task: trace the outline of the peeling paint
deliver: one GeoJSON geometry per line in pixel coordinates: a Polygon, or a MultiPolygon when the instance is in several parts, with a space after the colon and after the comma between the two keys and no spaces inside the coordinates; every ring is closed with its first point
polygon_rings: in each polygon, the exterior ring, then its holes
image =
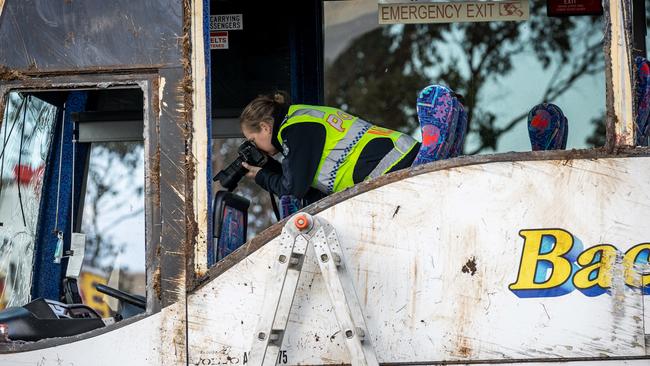
{"type": "Polygon", "coordinates": [[[153,283],[153,287],[155,294],[159,301],[161,298],[161,291],[160,280],[161,282],[160,273],[160,268],[156,268],[152,281],[153,283]]]}
{"type": "Polygon", "coordinates": [[[604,2],[606,19],[605,24],[606,76],[606,89],[608,145],[612,148],[613,146],[635,146],[635,130],[634,126],[636,101],[634,97],[635,93],[633,89],[634,62],[631,58],[632,40],[632,1],[609,0],[604,2]]]}
{"type": "Polygon", "coordinates": [[[157,109],[157,114],[159,118],[162,116],[162,110],[161,106],[163,106],[167,107],[167,104],[163,100],[164,93],[164,89],[166,85],[166,81],[165,77],[160,77],[159,80],[157,93],[159,100],[156,102],[157,108],[153,108],[155,112],[157,109]]]}
{"type": "Polygon", "coordinates": [[[161,310],[161,325],[162,325],[160,342],[161,358],[163,361],[162,365],[178,365],[187,363],[187,359],[186,316],[186,311],[184,301],[169,306],[161,310]]]}

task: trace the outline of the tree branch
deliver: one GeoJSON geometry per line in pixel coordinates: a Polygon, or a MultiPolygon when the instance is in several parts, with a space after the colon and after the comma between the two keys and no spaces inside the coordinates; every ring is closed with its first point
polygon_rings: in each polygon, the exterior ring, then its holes
{"type": "MultiPolygon", "coordinates": [[[[586,57],[582,57],[572,64],[571,71],[568,75],[557,82],[556,81],[564,65],[560,63],[553,73],[539,102],[551,101],[558,98],[574,85],[575,82],[585,75],[592,75],[603,70],[603,65],[596,64],[598,52],[600,48],[600,43],[595,43],[586,47],[586,57]]],[[[510,131],[526,117],[529,112],[525,112],[513,118],[501,128],[496,128],[494,134],[497,139],[504,134],[510,131]]],[[[482,141],[480,146],[467,155],[475,155],[490,146],[482,141]]]]}

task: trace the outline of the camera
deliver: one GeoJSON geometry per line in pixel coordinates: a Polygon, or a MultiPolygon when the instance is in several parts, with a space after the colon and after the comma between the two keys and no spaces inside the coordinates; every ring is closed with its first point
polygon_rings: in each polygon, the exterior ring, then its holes
{"type": "Polygon", "coordinates": [[[242,162],[245,162],[251,165],[260,167],[267,163],[267,155],[261,151],[250,141],[245,141],[239,146],[237,159],[235,160],[224,169],[217,173],[213,180],[220,182],[221,186],[231,191],[235,189],[240,180],[244,177],[248,170],[242,166],[242,162]]]}

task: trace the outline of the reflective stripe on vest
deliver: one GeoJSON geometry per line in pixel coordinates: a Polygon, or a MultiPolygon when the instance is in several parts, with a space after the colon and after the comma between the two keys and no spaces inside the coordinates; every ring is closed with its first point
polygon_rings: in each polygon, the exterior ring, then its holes
{"type": "Polygon", "coordinates": [[[341,139],[327,156],[321,167],[320,171],[318,175],[317,184],[318,189],[329,194],[334,191],[334,185],[338,169],[352,150],[352,149],[372,125],[367,122],[360,119],[357,119],[349,128],[343,139],[341,139]]]}
{"type": "Polygon", "coordinates": [[[307,115],[315,118],[322,119],[325,117],[325,112],[313,109],[307,108],[302,108],[304,109],[299,109],[295,111],[289,116],[286,118],[289,118],[298,116],[307,115]]]}
{"type": "Polygon", "coordinates": [[[373,179],[385,173],[401,160],[409,151],[412,148],[416,141],[411,136],[405,135],[401,135],[395,143],[395,147],[387,154],[380,161],[376,167],[371,172],[366,179],[373,179]]]}

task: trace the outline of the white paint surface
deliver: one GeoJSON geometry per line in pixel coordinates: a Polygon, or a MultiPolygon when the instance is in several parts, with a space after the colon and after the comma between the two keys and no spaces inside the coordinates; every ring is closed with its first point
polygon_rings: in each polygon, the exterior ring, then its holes
{"type": "MultiPolygon", "coordinates": [[[[588,298],[577,290],[563,296],[544,298],[518,298],[507,287],[516,280],[523,241],[518,235],[520,229],[563,227],[583,243],[585,248],[602,243],[614,244],[623,252],[637,243],[649,242],[648,209],[650,205],[650,157],[616,159],[488,163],[433,172],[396,182],[343,201],[318,215],[334,226],[366,318],[367,330],[380,362],[429,363],[446,360],[465,362],[490,359],[508,364],[509,359],[555,360],[566,365],[648,365],[644,333],[643,297],[638,290],[630,290],[615,279],[612,293],[588,298]],[[477,264],[474,275],[462,269],[472,257],[477,264]],[[603,357],[646,357],[633,360],[596,360],[603,357]],[[562,363],[567,357],[576,361],[562,363]]],[[[275,239],[188,297],[187,324],[184,300],[138,322],[92,338],[42,350],[2,355],[0,365],[185,365],[186,324],[189,334],[189,365],[243,365],[253,338],[279,239],[275,239]]],[[[310,246],[282,347],[287,364],[337,364],[349,361],[313,252],[310,246]]]]}
{"type": "Polygon", "coordinates": [[[159,313],[129,325],[95,337],[51,348],[21,353],[0,355],[0,366],[19,366],[23,365],[46,366],[80,366],[87,365],[104,366],[127,365],[161,365],[161,350],[167,345],[161,345],[160,322],[161,317],[159,313]]]}
{"type": "MultiPolygon", "coordinates": [[[[570,232],[587,248],[600,243],[611,243],[624,252],[633,245],[650,241],[650,227],[647,222],[650,205],[650,158],[490,163],[433,172],[394,183],[349,199],[318,214],[334,226],[352,272],[371,338],[380,362],[431,362],[447,360],[517,359],[646,356],[641,292],[627,288],[615,279],[612,294],[589,297],[576,290],[563,296],[543,298],[519,298],[507,288],[517,277],[523,242],[518,230],[538,228],[561,228],[570,232]],[[474,276],[461,270],[472,257],[477,267],[474,276]]],[[[244,353],[250,349],[278,241],[275,239],[189,297],[189,363],[209,361],[243,365],[244,353]]],[[[309,247],[283,346],[289,364],[338,364],[348,359],[313,252],[309,247]]]]}

